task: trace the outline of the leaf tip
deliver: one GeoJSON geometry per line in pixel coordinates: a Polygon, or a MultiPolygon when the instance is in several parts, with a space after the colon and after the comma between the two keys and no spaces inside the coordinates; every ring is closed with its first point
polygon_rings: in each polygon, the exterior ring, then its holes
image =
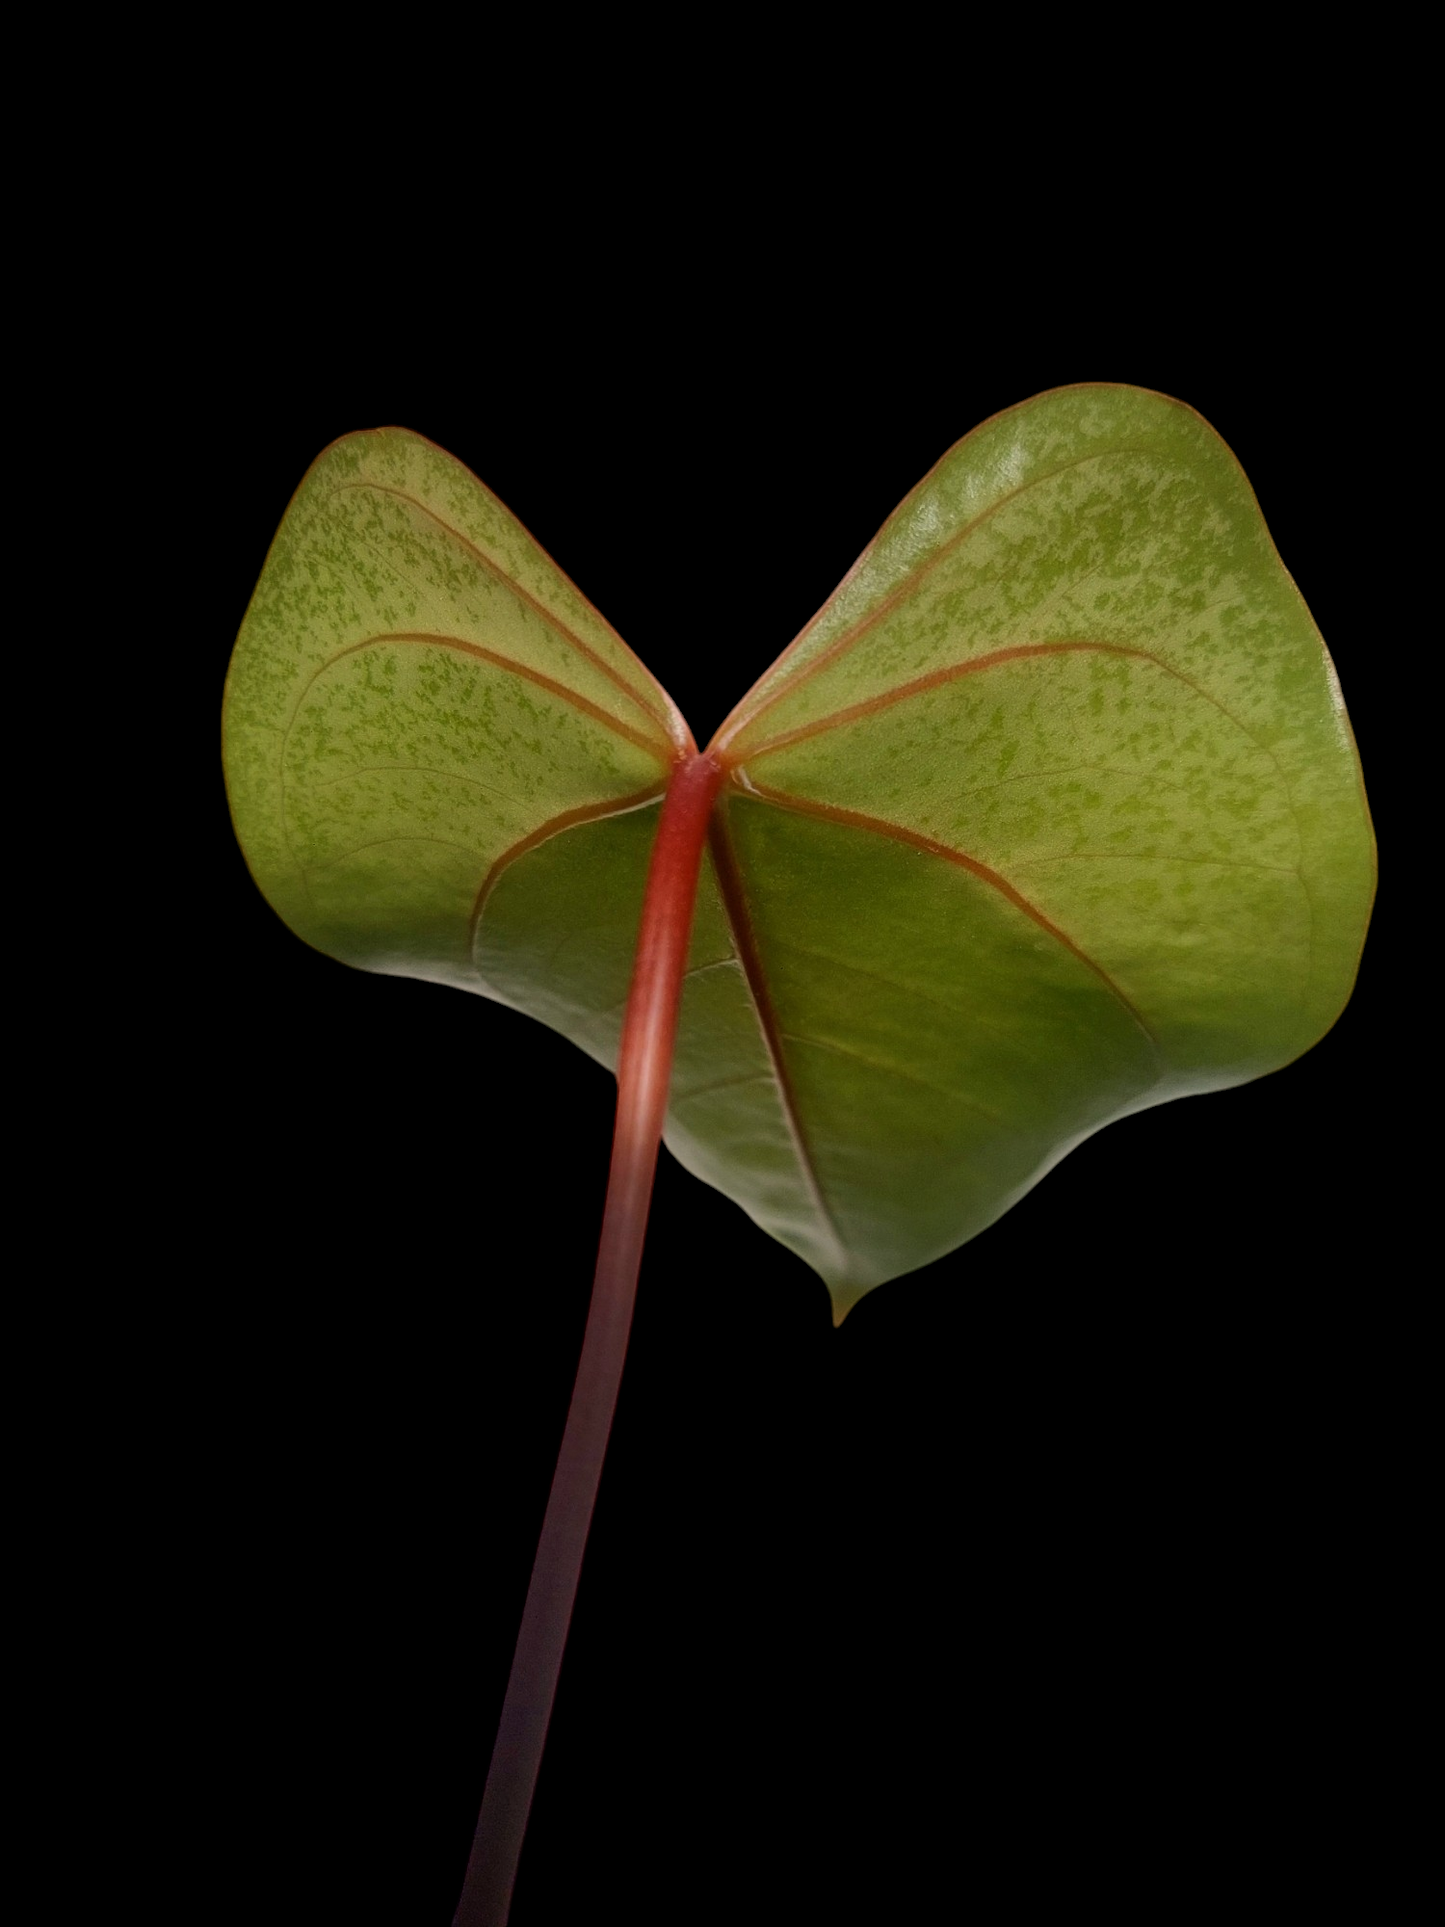
{"type": "Polygon", "coordinates": [[[847,1285],[840,1286],[829,1284],[832,1313],[832,1322],[835,1329],[840,1327],[850,1312],[866,1293],[869,1287],[865,1286],[847,1285]]]}

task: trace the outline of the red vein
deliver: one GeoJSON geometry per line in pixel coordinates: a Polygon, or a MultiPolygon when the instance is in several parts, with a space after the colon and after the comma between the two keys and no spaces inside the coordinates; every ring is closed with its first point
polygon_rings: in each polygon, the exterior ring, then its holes
{"type": "Polygon", "coordinates": [[[804,1184],[819,1221],[832,1245],[840,1272],[847,1269],[847,1252],[826,1202],[802,1124],[796,1097],[783,1053],[781,1033],[758,948],[740,872],[727,826],[724,797],[720,795],[711,815],[708,840],[723,906],[765,1043],[782,1108],[804,1184]]]}
{"type": "Polygon", "coordinates": [[[722,750],[731,736],[754,723],[772,707],[818,673],[912,595],[922,582],[979,527],[1027,491],[1070,470],[1122,454],[1140,454],[1146,451],[1127,447],[1114,447],[1083,456],[1035,476],[998,498],[912,569],[893,590],[825,649],[790,673],[750,714],[744,712],[754,693],[792,656],[873,554],[884,534],[961,441],[953,446],[893,512],[824,605],[756,683],[716,733],[713,746],[722,750]]]}
{"type": "Polygon", "coordinates": [[[321,676],[346,657],[361,650],[385,644],[415,644],[441,647],[484,661],[529,681],[655,756],[663,753],[658,741],[616,718],[588,699],[528,666],[485,647],[459,638],[428,632],[390,632],[367,637],[340,650],[317,668],[302,691],[287,732],[288,737],[311,685],[321,676]]]}
{"type": "Polygon", "coordinates": [[[488,870],[477,893],[469,922],[468,954],[474,963],[476,939],[487,901],[501,875],[511,864],[534,848],[565,830],[580,824],[627,813],[655,799],[662,794],[665,785],[659,784],[623,798],[580,807],[560,813],[524,836],[498,856],[488,870]]]}
{"type": "MultiPolygon", "coordinates": [[[[538,616],[543,623],[576,650],[650,718],[662,726],[666,735],[679,747],[684,745],[670,725],[675,713],[669,700],[639,660],[643,673],[657,687],[672,714],[657,711],[619,671],[466,536],[411,493],[369,480],[339,484],[334,492],[365,491],[388,495],[409,504],[463,548],[487,574],[502,584],[538,616]]],[[[516,519],[489,489],[485,491],[514,523],[516,519]]]]}
{"type": "Polygon", "coordinates": [[[997,871],[956,849],[897,824],[832,805],[819,803],[754,783],[749,790],[763,800],[800,814],[856,827],[888,837],[958,866],[991,886],[1093,972],[1126,1011],[1156,1051],[1157,1039],[1137,1008],[1103,967],[997,871]]]}
{"type": "Polygon", "coordinates": [[[1008,662],[1027,658],[1074,652],[1093,651],[1146,660],[1170,674],[1178,674],[1151,652],[1128,646],[1088,640],[1072,640],[1013,646],[930,672],[911,682],[880,693],[813,722],[799,726],[747,751],[744,760],[749,762],[802,740],[847,724],[887,708],[900,701],[977,672],[1008,662]]]}

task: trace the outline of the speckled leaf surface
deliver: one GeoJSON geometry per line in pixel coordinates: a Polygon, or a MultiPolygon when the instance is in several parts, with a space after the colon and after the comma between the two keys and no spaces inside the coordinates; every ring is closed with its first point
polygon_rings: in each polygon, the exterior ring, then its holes
{"type": "MultiPolygon", "coordinates": [[[[935,1258],[985,1228],[1084,1136],[1128,1111],[1254,1077],[1290,1061],[1326,1030],[1349,996],[1373,893],[1373,849],[1353,743],[1328,657],[1233,455],[1190,409],[1144,390],[1087,386],[1036,397],[957,443],[893,516],[834,596],[714,739],[730,773],[715,814],[682,1006],[667,1141],[684,1165],[728,1194],[828,1279],[839,1315],[870,1286],[935,1258]]],[[[682,729],[659,688],[500,506],[465,471],[417,438],[391,431],[340,442],[309,473],[274,548],[240,641],[227,697],[227,758],[237,829],[261,888],[300,935],[349,962],[456,982],[529,1011],[614,1063],[656,804],[682,729]]]]}
{"type": "Polygon", "coordinates": [[[415,434],[389,429],[349,436],[329,447],[307,473],[276,536],[237,643],[225,692],[224,753],[234,824],[254,877],[280,916],[314,947],[359,967],[482,988],[474,955],[485,899],[511,861],[560,828],[660,797],[684,728],[659,686],[513,517],[460,464],[415,434]]]}

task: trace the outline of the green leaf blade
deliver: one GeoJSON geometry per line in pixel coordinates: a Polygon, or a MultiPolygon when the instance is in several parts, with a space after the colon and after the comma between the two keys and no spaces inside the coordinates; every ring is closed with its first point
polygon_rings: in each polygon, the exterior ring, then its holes
{"type": "MultiPolygon", "coordinates": [[[[1324,1034],[1350,995],[1374,888],[1373,845],[1354,746],[1330,661],[1233,455],[1192,410],[1143,390],[1090,386],[1041,395],[957,443],[901,506],[828,604],[742,702],[714,741],[731,774],[714,816],[682,994],[666,1141],[680,1160],[823,1275],[840,1318],[864,1292],[975,1237],[1072,1147],[1108,1121],[1186,1093],[1222,1088],[1284,1065],[1324,1034]]],[[[658,798],[691,739],[667,696],[524,530],[463,468],[417,437],[387,430],[334,444],[307,475],[274,547],[232,664],[226,718],[228,781],[242,846],[270,902],[306,940],[353,964],[450,982],[527,1011],[615,1068],[658,798]]]]}

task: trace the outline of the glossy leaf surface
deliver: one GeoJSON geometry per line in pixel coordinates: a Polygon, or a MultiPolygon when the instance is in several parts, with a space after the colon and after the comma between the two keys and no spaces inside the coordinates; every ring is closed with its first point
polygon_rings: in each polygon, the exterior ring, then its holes
{"type": "MultiPolygon", "coordinates": [[[[894,515],[829,603],[747,697],[715,740],[731,772],[714,819],[684,991],[666,1142],[687,1167],[724,1191],[826,1277],[840,1313],[867,1288],[948,1251],[992,1222],[1081,1137],[1128,1111],[1261,1075],[1320,1037],[1349,996],[1373,890],[1373,851],[1353,747],[1328,659],[1230,451],[1190,409],[1142,390],[1089,386],[1050,393],[992,420],[953,448],[894,515]]],[[[360,966],[458,983],[530,1012],[614,1064],[657,802],[686,734],[664,694],[578,593],[475,479],[417,436],[389,430],[336,443],[309,472],[278,536],[237,647],[227,698],[227,764],[237,830],[259,884],[286,921],[316,947],[360,966]]]]}

